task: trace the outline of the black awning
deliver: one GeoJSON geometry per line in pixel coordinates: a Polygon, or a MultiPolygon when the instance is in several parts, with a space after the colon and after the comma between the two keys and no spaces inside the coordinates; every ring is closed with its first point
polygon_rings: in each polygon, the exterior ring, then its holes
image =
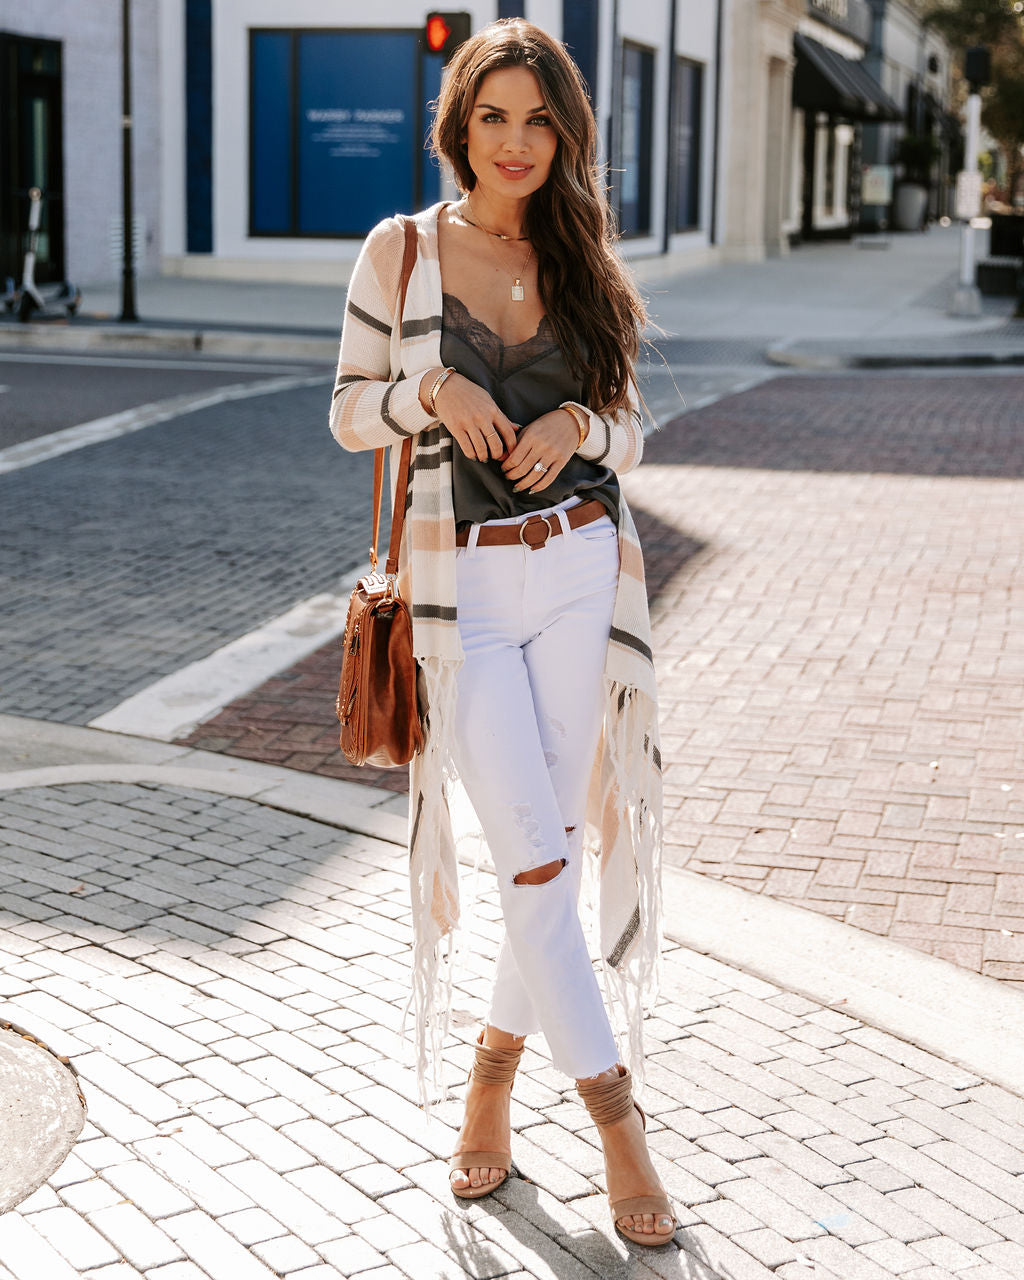
{"type": "Polygon", "coordinates": [[[859,62],[847,58],[810,37],[797,33],[793,39],[797,58],[794,74],[793,102],[796,106],[805,110],[824,112],[854,120],[877,122],[902,120],[903,115],[898,106],[859,62]]]}

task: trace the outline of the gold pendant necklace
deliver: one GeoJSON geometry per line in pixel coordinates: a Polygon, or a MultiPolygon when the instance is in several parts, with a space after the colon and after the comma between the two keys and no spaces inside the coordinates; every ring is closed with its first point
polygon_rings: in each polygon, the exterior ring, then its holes
{"type": "MultiPolygon", "coordinates": [[[[529,252],[518,273],[508,272],[512,277],[513,281],[511,289],[511,300],[515,302],[521,302],[525,300],[525,289],[521,282],[528,266],[533,256],[533,246],[531,245],[529,252]]],[[[483,231],[490,236],[506,241],[516,240],[520,241],[528,239],[528,237],[511,237],[499,232],[492,231],[462,213],[464,220],[474,227],[483,231]]],[[[471,209],[467,197],[466,202],[467,207],[471,209]]],[[[508,271],[507,265],[503,268],[508,271]]]]}
{"type": "Polygon", "coordinates": [[[530,251],[518,276],[513,276],[513,284],[511,290],[511,300],[522,302],[525,298],[525,290],[521,283],[521,278],[533,256],[533,248],[531,244],[530,251]]]}

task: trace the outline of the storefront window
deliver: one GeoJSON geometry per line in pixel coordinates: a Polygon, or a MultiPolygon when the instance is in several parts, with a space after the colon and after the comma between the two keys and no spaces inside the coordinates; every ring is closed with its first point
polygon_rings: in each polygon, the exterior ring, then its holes
{"type": "Polygon", "coordinates": [[[703,87],[703,69],[701,65],[682,58],[676,58],[674,70],[674,156],[675,210],[674,229],[679,232],[696,228],[700,220],[700,176],[703,87]]]}
{"type": "Polygon", "coordinates": [[[620,130],[617,164],[616,206],[621,234],[627,236],[649,235],[651,228],[651,175],[652,161],[654,52],[627,42],[623,44],[620,130]]]}
{"type": "Polygon", "coordinates": [[[422,53],[417,33],[401,31],[255,31],[251,32],[250,189],[250,234],[257,236],[361,236],[386,215],[414,210],[439,198],[439,173],[424,157],[425,105],[440,89],[441,56],[422,53]]]}

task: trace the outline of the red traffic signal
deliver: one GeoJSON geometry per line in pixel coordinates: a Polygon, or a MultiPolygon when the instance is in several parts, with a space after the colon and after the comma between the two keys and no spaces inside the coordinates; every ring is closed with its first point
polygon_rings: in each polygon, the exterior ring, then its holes
{"type": "Polygon", "coordinates": [[[442,14],[434,13],[428,17],[426,25],[426,38],[427,48],[432,52],[441,52],[451,34],[451,29],[442,14]]]}
{"type": "Polygon", "coordinates": [[[428,13],[425,26],[425,43],[428,51],[442,54],[445,64],[449,61],[460,44],[469,38],[471,31],[471,15],[466,12],[435,12],[428,13]]]}

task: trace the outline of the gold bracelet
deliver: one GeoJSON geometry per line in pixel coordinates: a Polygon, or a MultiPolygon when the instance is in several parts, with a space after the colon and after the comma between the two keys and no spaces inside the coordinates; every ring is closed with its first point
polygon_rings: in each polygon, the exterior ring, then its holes
{"type": "Polygon", "coordinates": [[[570,402],[564,402],[559,407],[569,412],[574,419],[579,429],[579,439],[576,447],[577,451],[583,444],[589,432],[589,423],[586,419],[582,411],[574,404],[570,402]]]}
{"type": "Polygon", "coordinates": [[[430,411],[433,416],[438,417],[435,401],[436,395],[449,376],[456,372],[455,367],[446,367],[437,377],[431,387],[427,398],[430,411]]]}

